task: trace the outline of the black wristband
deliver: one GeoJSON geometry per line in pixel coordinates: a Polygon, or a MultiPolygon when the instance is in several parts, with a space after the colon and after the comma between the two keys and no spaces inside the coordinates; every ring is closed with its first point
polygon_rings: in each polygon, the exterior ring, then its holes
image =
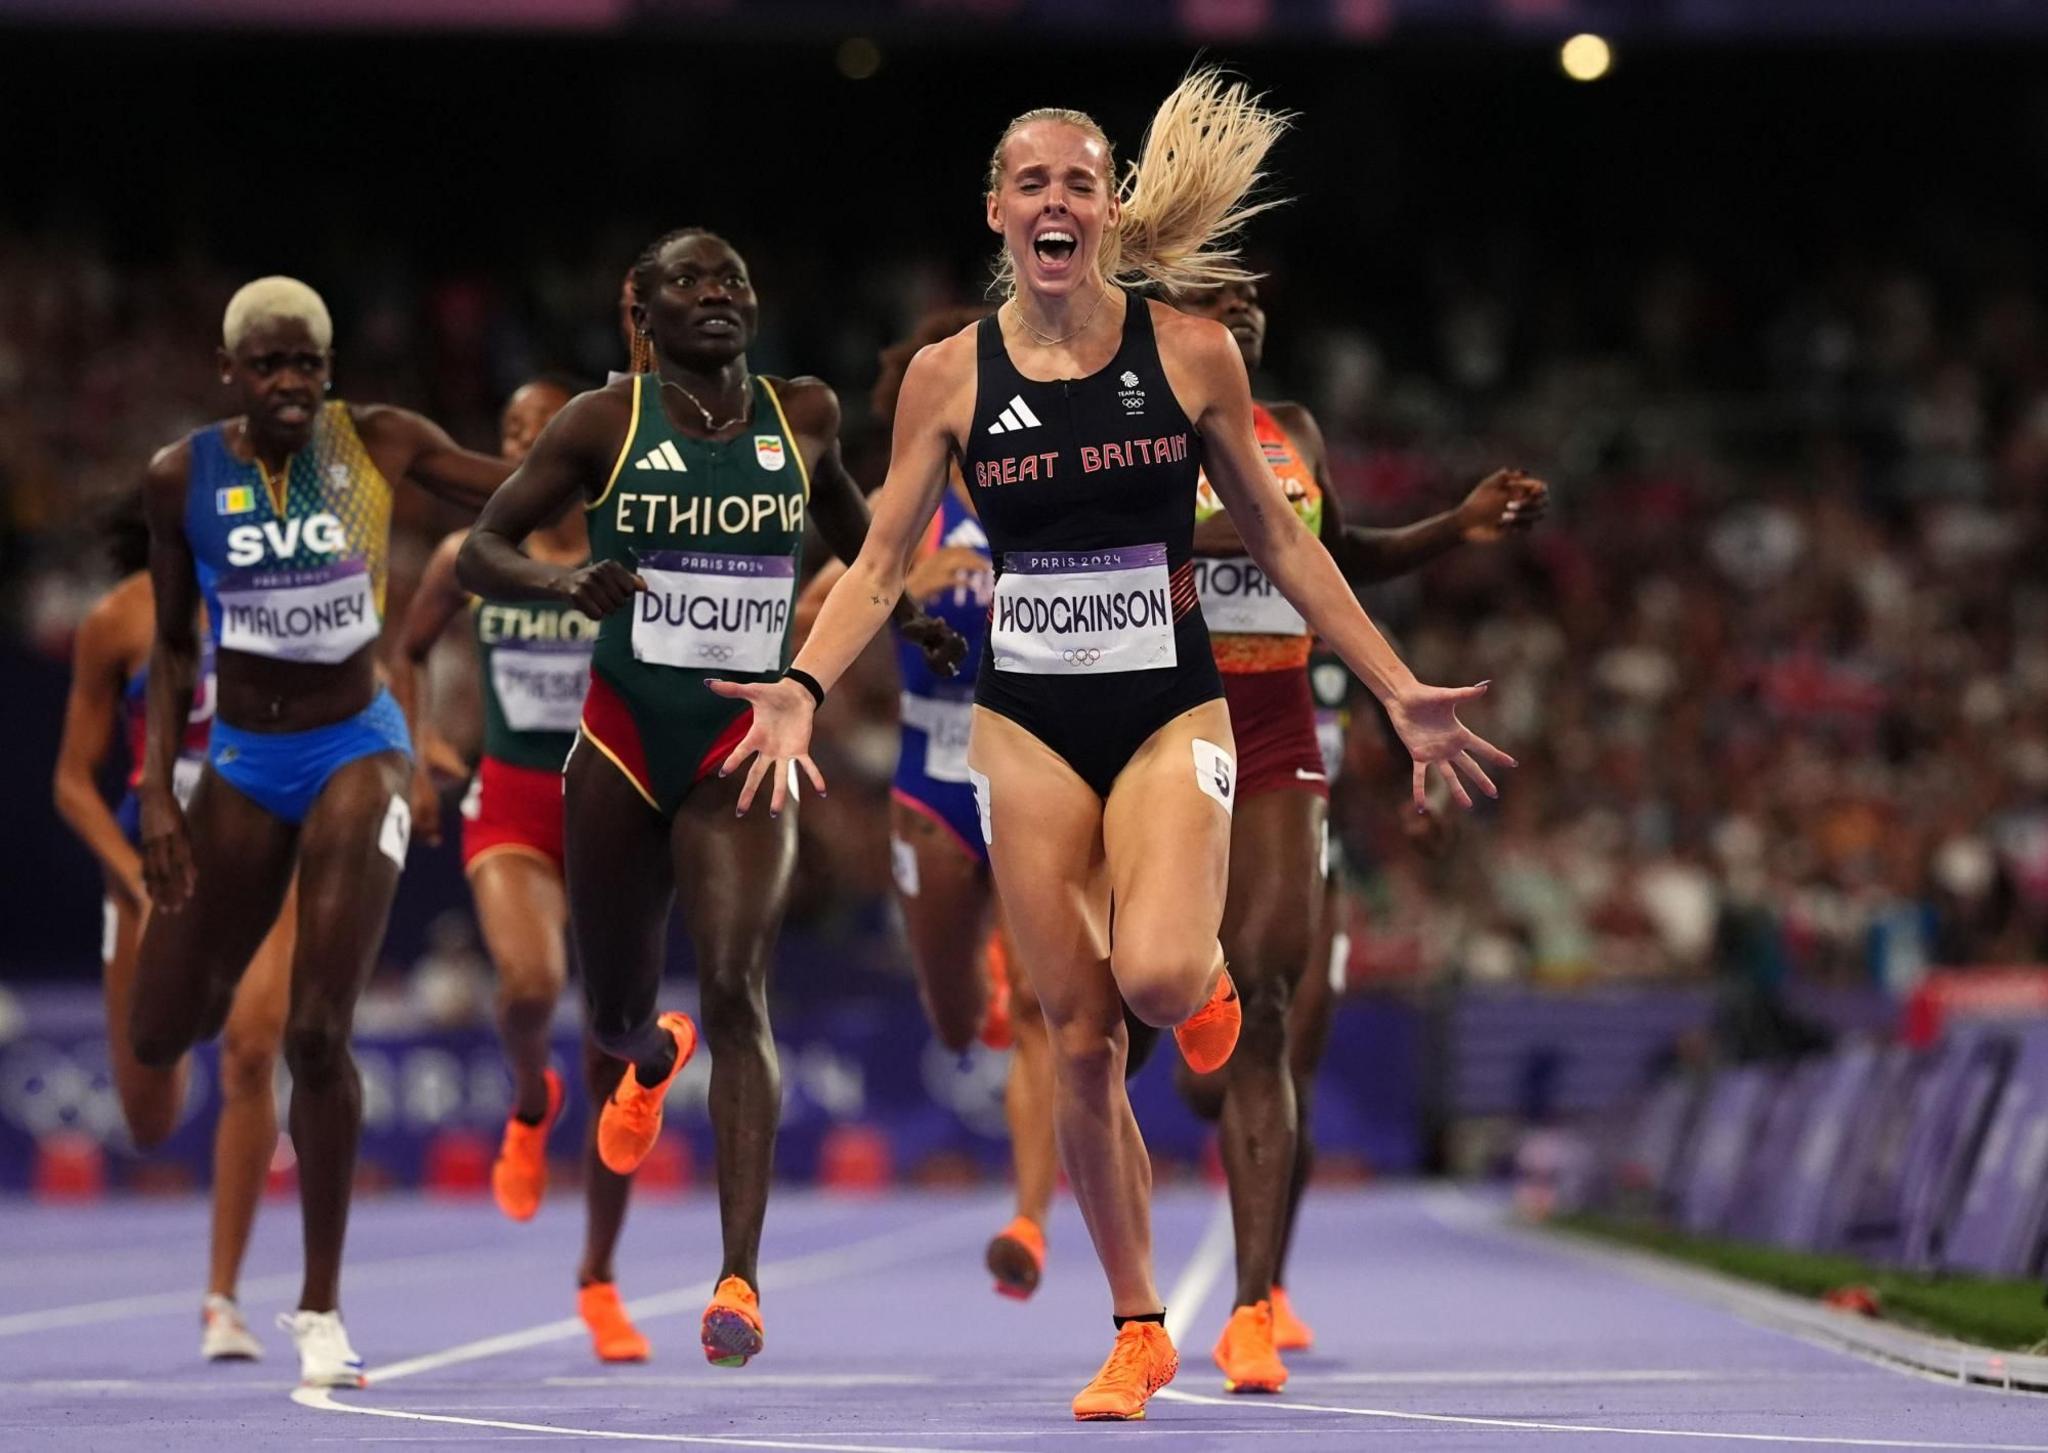
{"type": "Polygon", "coordinates": [[[803,687],[814,699],[814,705],[821,706],[825,699],[825,690],[819,682],[807,672],[793,666],[785,669],[782,678],[794,681],[803,687]]]}

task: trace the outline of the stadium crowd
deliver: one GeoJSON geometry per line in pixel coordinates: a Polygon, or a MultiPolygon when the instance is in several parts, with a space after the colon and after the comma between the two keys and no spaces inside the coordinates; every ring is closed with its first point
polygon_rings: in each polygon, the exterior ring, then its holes
{"type": "MultiPolygon", "coordinates": [[[[1543,982],[1692,976],[1908,987],[1932,965],[2041,962],[2048,953],[2048,579],[2039,571],[2048,470],[2048,332],[2041,294],[1990,256],[1965,269],[1902,266],[1845,253],[1807,269],[1762,305],[1698,257],[1647,261],[1618,287],[1628,306],[1616,327],[1574,328],[1569,290],[1521,288],[1507,268],[1433,279],[1420,327],[1314,301],[1283,272],[1266,290],[1275,338],[1262,394],[1303,398],[1331,436],[1335,482],[1353,519],[1390,524],[1449,506],[1488,467],[1517,464],[1553,482],[1553,519],[1525,546],[1461,553],[1370,601],[1428,679],[1491,678],[1487,729],[1522,761],[1498,808],[1458,827],[1409,821],[1379,732],[1355,731],[1337,815],[1355,883],[1353,976],[1543,982]]],[[[78,616],[111,577],[94,524],[136,481],[149,452],[218,408],[208,350],[236,274],[197,255],[135,267],[89,231],[0,231],[0,569],[6,632],[30,652],[61,659],[78,616]]],[[[322,285],[338,317],[338,394],[416,404],[473,445],[491,440],[496,405],[519,380],[549,368],[594,382],[624,361],[614,311],[629,240],[606,238],[589,256],[536,263],[515,288],[481,275],[426,276],[373,258],[322,285]]],[[[742,244],[775,296],[756,355],[762,366],[827,373],[847,401],[855,472],[877,479],[884,444],[863,421],[876,351],[934,305],[972,299],[972,271],[957,259],[902,257],[848,298],[788,255],[742,244]]],[[[895,693],[887,651],[872,651],[857,689],[837,694],[825,767],[845,789],[806,807],[801,922],[832,933],[880,922],[895,693]]],[[[435,538],[459,521],[408,502],[392,569],[400,604],[435,538]]]]}

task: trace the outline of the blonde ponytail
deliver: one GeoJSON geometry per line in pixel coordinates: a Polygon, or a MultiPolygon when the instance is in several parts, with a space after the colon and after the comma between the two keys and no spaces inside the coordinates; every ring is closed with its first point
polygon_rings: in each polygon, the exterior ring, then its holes
{"type": "Polygon", "coordinates": [[[1129,286],[1152,285],[1169,294],[1217,287],[1256,276],[1238,262],[1237,234],[1250,218],[1285,202],[1285,197],[1255,198],[1267,153],[1292,122],[1291,115],[1266,109],[1242,81],[1227,81],[1222,72],[1212,68],[1192,71],[1160,105],[1122,185],[1123,207],[1119,226],[1105,239],[1100,256],[1101,271],[1110,281],[1129,286]]]}
{"type": "MultiPolygon", "coordinates": [[[[1216,287],[1257,276],[1238,263],[1237,235],[1247,220],[1285,201],[1283,197],[1256,197],[1267,153],[1292,122],[1292,114],[1267,109],[1242,81],[1229,81],[1219,69],[1192,70],[1159,107],[1148,127],[1137,161],[1129,166],[1118,190],[1122,204],[1120,224],[1103,238],[1098,254],[1099,271],[1111,282],[1130,287],[1153,286],[1168,294],[1216,287]]],[[[1019,116],[1007,126],[990,161],[989,191],[1001,189],[1004,149],[1017,130],[1036,121],[1054,121],[1080,129],[1102,142],[1114,174],[1114,150],[1098,123],[1081,111],[1042,107],[1019,116]]],[[[1014,293],[1014,264],[1006,246],[997,260],[995,289],[1014,293]]]]}

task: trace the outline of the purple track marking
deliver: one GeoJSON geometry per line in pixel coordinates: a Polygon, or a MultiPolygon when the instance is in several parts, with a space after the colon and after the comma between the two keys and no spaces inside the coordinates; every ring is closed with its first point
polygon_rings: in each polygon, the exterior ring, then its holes
{"type": "Polygon", "coordinates": [[[182,1450],[359,1443],[586,1448],[601,1444],[994,1453],[1080,1446],[1055,1439],[1171,1436],[1174,1451],[1239,1448],[1249,1434],[1310,1453],[1381,1445],[1450,1450],[1542,1446],[1602,1450],[1726,1446],[2048,1449],[2048,1401],[1925,1382],[1804,1343],[1487,1224],[1445,1193],[1402,1189],[1312,1196],[1297,1251],[1296,1302],[1321,1337],[1281,1398],[1225,1398],[1207,1353],[1227,1306],[1230,1255],[1213,1194],[1165,1193],[1155,1218],[1160,1276],[1182,1334],[1183,1373],[1141,1427],[1076,1426],[1065,1405],[1108,1346],[1107,1296],[1071,1203],[1056,1216],[1046,1284],[1025,1306],[993,1297],[979,1263],[982,1242],[1008,1215],[999,1195],[835,1199],[788,1191],[772,1205],[763,1261],[768,1350],[744,1371],[707,1367],[696,1345],[696,1318],[717,1263],[716,1208],[706,1196],[636,1206],[620,1262],[623,1292],[657,1309],[642,1319],[656,1355],[645,1367],[602,1368],[571,1318],[580,1205],[557,1197],[531,1227],[507,1224],[486,1204],[374,1198],[357,1206],[345,1292],[350,1331],[373,1371],[368,1390],[294,1403],[292,1352],[268,1319],[295,1297],[296,1218],[274,1203],[261,1218],[244,1301],[271,1354],[258,1366],[209,1368],[196,1362],[196,1303],[206,1214],[197,1202],[115,1202],[84,1208],[8,1207],[0,1265],[0,1447],[182,1450]]]}

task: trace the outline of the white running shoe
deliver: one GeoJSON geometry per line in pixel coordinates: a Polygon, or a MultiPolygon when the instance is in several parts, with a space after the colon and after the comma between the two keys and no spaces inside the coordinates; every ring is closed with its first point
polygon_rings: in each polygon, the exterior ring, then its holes
{"type": "Polygon", "coordinates": [[[300,1311],[279,1314],[278,1325],[290,1334],[300,1354],[302,1386],[359,1388],[364,1386],[363,1361],[351,1346],[338,1312],[300,1311]]]}
{"type": "Polygon", "coordinates": [[[202,1357],[209,1361],[254,1361],[263,1358],[263,1346],[247,1325],[239,1308],[233,1299],[219,1294],[209,1294],[204,1301],[202,1312],[202,1357]]]}

